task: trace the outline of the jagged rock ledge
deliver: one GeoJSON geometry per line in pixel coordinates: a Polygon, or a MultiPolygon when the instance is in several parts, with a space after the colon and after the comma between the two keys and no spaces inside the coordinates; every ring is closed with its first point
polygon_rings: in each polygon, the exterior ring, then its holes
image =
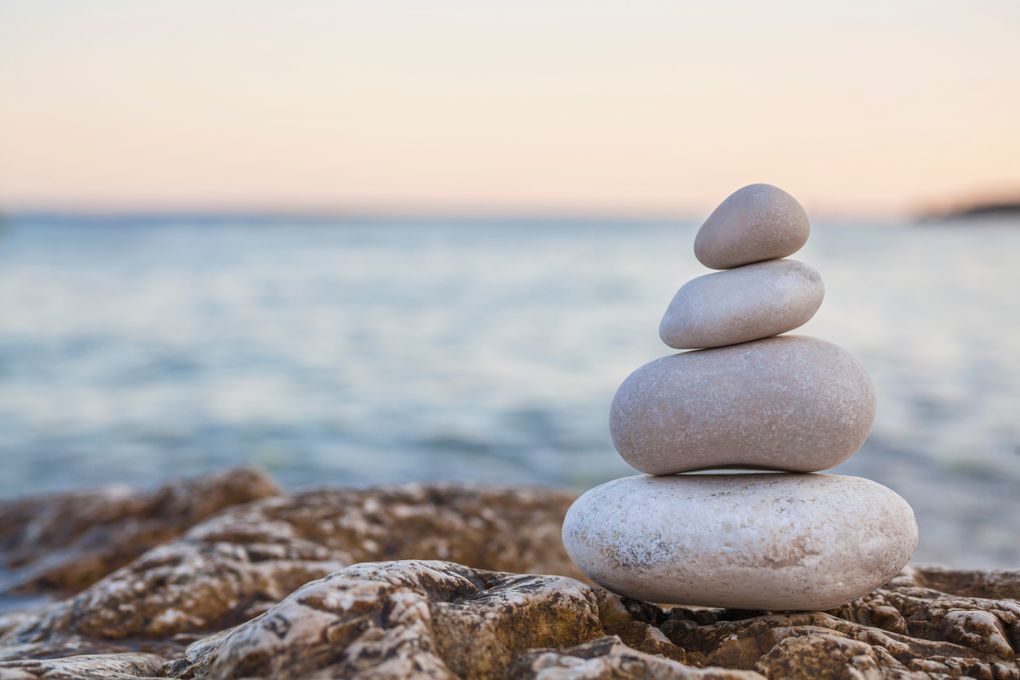
{"type": "Polygon", "coordinates": [[[1020,679],[1020,572],[967,572],[912,567],[863,599],[829,612],[780,613],[659,607],[618,597],[584,581],[563,552],[558,530],[571,495],[546,489],[417,484],[366,489],[324,489],[285,495],[265,474],[243,468],[143,492],[121,488],[0,502],[0,650],[0,679],[327,677],[416,678],[947,678],[1020,679]]]}

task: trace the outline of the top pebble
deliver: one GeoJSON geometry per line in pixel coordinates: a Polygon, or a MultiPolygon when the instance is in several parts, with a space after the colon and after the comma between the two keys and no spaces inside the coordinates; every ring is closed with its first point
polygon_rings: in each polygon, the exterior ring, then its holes
{"type": "Polygon", "coordinates": [[[786,257],[798,251],[808,239],[810,226],[805,210],[791,195],[776,187],[766,184],[753,184],[740,189],[724,200],[708,218],[697,234],[694,246],[695,255],[702,264],[713,269],[728,269],[756,262],[786,257]]]}

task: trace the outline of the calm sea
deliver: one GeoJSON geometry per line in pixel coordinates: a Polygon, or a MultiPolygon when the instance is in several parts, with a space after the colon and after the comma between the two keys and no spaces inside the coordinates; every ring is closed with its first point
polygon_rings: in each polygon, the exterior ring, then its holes
{"type": "MultiPolygon", "coordinates": [[[[659,318],[679,284],[704,272],[691,253],[695,223],[588,220],[423,219],[60,219],[27,216],[9,219],[0,237],[0,495],[7,496],[113,482],[145,484],[246,462],[266,467],[287,486],[450,479],[508,483],[529,482],[580,489],[633,472],[616,457],[608,435],[607,410],[616,387],[633,368],[670,351],[656,338],[659,318]]],[[[871,439],[838,471],[870,477],[893,488],[914,505],[922,533],[917,559],[973,567],[1020,567],[1020,224],[987,223],[921,227],[904,223],[816,224],[809,244],[797,257],[817,267],[827,285],[826,299],[817,317],[800,331],[834,342],[855,353],[871,371],[880,403],[871,439]]]]}

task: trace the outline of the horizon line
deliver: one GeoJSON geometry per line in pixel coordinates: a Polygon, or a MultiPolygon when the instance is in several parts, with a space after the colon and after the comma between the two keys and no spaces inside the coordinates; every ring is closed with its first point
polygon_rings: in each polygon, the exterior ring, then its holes
{"type": "MultiPolygon", "coordinates": [[[[620,221],[630,220],[651,221],[702,221],[708,217],[715,205],[707,210],[690,207],[670,209],[658,208],[552,205],[519,206],[503,205],[480,206],[425,204],[354,204],[346,206],[299,204],[264,205],[184,203],[176,205],[158,204],[121,205],[78,204],[63,202],[34,204],[26,203],[7,207],[0,206],[0,219],[26,218],[131,219],[164,219],[185,218],[215,220],[244,219],[287,219],[305,221],[398,219],[571,220],[620,221]]],[[[864,220],[914,219],[924,211],[916,210],[885,210],[865,211],[815,210],[812,219],[835,220],[855,219],[864,220]]]]}

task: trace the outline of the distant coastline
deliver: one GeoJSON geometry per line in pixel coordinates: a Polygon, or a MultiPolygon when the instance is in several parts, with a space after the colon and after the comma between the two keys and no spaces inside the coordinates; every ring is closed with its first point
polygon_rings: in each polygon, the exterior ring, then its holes
{"type": "Polygon", "coordinates": [[[941,222],[985,218],[1020,217],[1020,199],[977,202],[947,209],[923,211],[918,215],[919,222],[941,222]]]}

